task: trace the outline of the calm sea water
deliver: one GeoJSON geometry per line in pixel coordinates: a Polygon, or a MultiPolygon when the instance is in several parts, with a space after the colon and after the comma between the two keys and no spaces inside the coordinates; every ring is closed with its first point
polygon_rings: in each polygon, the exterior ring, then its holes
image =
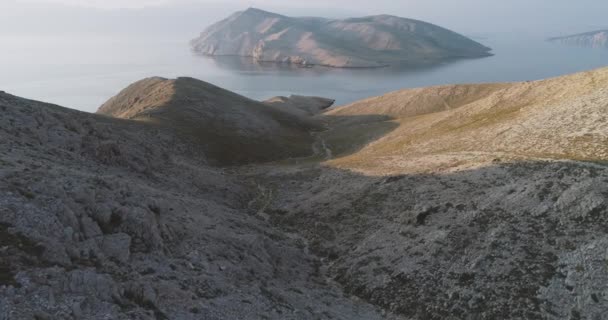
{"type": "Polygon", "coordinates": [[[608,65],[608,50],[571,47],[548,43],[541,39],[513,38],[503,35],[492,35],[477,40],[493,48],[495,56],[481,59],[463,60],[425,69],[394,69],[348,70],[321,68],[294,68],[255,64],[237,59],[213,59],[192,55],[188,46],[188,39],[172,38],[98,36],[90,37],[0,37],[0,90],[28,98],[50,102],[76,109],[93,112],[104,102],[130,83],[149,76],[161,76],[166,77],[189,76],[204,80],[255,99],[265,99],[273,96],[295,94],[323,96],[336,99],[338,105],[400,89],[441,84],[516,81],[534,80],[591,69],[608,65]]]}

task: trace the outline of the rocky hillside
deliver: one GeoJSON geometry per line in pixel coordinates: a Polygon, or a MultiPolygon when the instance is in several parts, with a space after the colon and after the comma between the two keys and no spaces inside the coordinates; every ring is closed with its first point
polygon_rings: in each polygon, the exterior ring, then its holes
{"type": "Polygon", "coordinates": [[[170,128],[139,121],[124,120],[89,114],[0,93],[0,264],[0,319],[346,319],[384,319],[377,307],[349,298],[323,274],[320,260],[304,250],[304,242],[296,236],[278,231],[256,214],[257,187],[221,168],[207,166],[199,144],[192,144],[170,128]]]}
{"type": "MultiPolygon", "coordinates": [[[[247,112],[278,124],[270,129],[297,128],[310,138],[296,143],[308,154],[260,164],[259,159],[239,166],[208,166],[205,138],[178,125],[195,123],[162,112],[173,112],[205,122],[197,111],[231,95],[223,90],[196,100],[202,85],[198,81],[175,105],[167,102],[159,88],[131,97],[128,90],[103,107],[104,115],[92,115],[0,93],[0,319],[486,319],[601,319],[608,311],[608,251],[608,156],[607,149],[608,68],[536,82],[445,86],[400,91],[317,113],[332,102],[321,98],[277,97],[263,103],[243,101],[241,107],[214,107],[214,112],[247,112]],[[180,105],[197,112],[183,114],[180,105]]],[[[170,84],[171,80],[151,79],[134,86],[170,84]]],[[[255,125],[225,121],[224,125],[259,130],[255,125]]],[[[222,152],[240,158],[239,151],[222,152]]]]}
{"type": "Polygon", "coordinates": [[[425,22],[386,15],[338,20],[319,18],[293,18],[251,8],[245,11],[239,12],[209,27],[196,39],[192,41],[193,50],[200,54],[212,56],[238,56],[253,57],[255,61],[287,63],[302,65],[318,65],[343,68],[380,67],[394,65],[424,65],[452,59],[484,57],[489,55],[490,49],[470,39],[449,30],[425,22]]]}
{"type": "Polygon", "coordinates": [[[550,38],[549,41],[562,43],[568,45],[572,45],[586,47],[600,48],[604,48],[608,47],[608,30],[600,30],[596,31],[578,34],[566,36],[550,38]]]}
{"type": "Polygon", "coordinates": [[[334,158],[316,168],[251,170],[249,174],[274,192],[273,202],[265,211],[273,223],[287,232],[297,232],[307,239],[313,252],[325,259],[329,275],[342,285],[348,293],[409,319],[598,319],[608,312],[608,298],[603,285],[608,279],[606,246],[608,242],[608,157],[606,115],[608,111],[608,68],[543,81],[505,84],[460,85],[399,91],[331,110],[324,114],[329,129],[317,137],[334,158]]]}
{"type": "MultiPolygon", "coordinates": [[[[310,154],[311,137],[308,132],[315,127],[314,123],[295,114],[298,109],[294,106],[272,107],[236,94],[202,81],[190,78],[167,79],[161,78],[148,78],[132,84],[99,108],[98,114],[156,124],[179,131],[184,137],[200,144],[211,163],[232,164],[256,161],[267,161],[296,156],[305,156],[310,154]]],[[[316,106],[317,101],[305,101],[301,107],[316,106]]]]}

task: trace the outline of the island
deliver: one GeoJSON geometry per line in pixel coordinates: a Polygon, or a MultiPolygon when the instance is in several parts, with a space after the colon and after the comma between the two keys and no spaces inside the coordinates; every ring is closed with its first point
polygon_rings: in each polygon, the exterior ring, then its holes
{"type": "Polygon", "coordinates": [[[289,64],[301,66],[322,66],[340,68],[372,68],[394,66],[423,66],[436,64],[455,59],[484,57],[492,55],[491,49],[471,39],[452,31],[426,22],[387,15],[380,15],[340,20],[314,17],[290,17],[253,8],[238,12],[225,19],[210,26],[190,43],[195,53],[207,56],[228,56],[251,57],[253,61],[289,64]]]}
{"type": "Polygon", "coordinates": [[[608,48],[608,30],[600,30],[596,31],[589,32],[566,36],[550,38],[549,41],[556,42],[568,45],[572,45],[576,46],[598,48],[608,48]]]}

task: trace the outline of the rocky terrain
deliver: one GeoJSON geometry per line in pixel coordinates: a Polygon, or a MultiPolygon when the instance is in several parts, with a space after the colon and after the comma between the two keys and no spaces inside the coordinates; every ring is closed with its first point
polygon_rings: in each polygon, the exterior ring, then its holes
{"type": "Polygon", "coordinates": [[[549,41],[562,43],[568,45],[572,45],[577,46],[599,48],[604,48],[608,47],[608,30],[600,30],[596,31],[578,34],[559,37],[550,38],[549,41]]]}
{"type": "MultiPolygon", "coordinates": [[[[154,95],[165,90],[140,90],[152,82],[174,86],[179,80],[148,79],[127,89],[99,109],[105,115],[92,115],[0,93],[0,319],[540,319],[602,319],[608,312],[608,178],[607,155],[608,68],[547,80],[520,83],[455,85],[400,91],[328,110],[331,100],[308,97],[277,97],[262,103],[244,99],[236,107],[217,102],[243,98],[196,80],[188,80],[190,91],[170,90],[173,104],[154,95]],[[209,122],[200,116],[201,125],[233,128],[242,125],[250,132],[306,131],[308,138],[298,143],[309,152],[276,155],[276,162],[254,156],[241,158],[238,166],[222,152],[210,153],[200,132],[188,117],[204,113],[207,109],[277,122],[269,127],[235,121],[209,122]]],[[[269,150],[285,148],[281,139],[268,140],[269,150]]],[[[227,141],[248,138],[229,134],[227,141]]]]}
{"type": "Polygon", "coordinates": [[[374,306],[349,297],[322,272],[320,260],[304,249],[304,242],[296,236],[278,231],[256,214],[257,187],[231,173],[233,169],[207,166],[209,160],[198,142],[191,143],[180,129],[174,130],[163,124],[107,118],[0,93],[0,284],[0,319],[326,319],[383,318],[382,313],[374,306]]]}
{"type": "Polygon", "coordinates": [[[385,15],[339,20],[312,17],[294,18],[251,8],[235,14],[209,27],[191,42],[194,52],[210,56],[235,56],[250,57],[259,62],[271,62],[310,66],[315,65],[344,68],[364,68],[403,65],[417,66],[431,64],[454,59],[484,57],[490,55],[490,49],[466,37],[449,30],[421,21],[385,15]]]}

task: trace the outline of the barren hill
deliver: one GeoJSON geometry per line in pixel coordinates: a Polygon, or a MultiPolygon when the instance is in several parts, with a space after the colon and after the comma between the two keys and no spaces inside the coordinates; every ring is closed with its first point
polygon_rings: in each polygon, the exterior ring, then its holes
{"type": "MultiPolygon", "coordinates": [[[[316,127],[314,123],[293,113],[293,106],[273,107],[244,97],[199,80],[188,78],[169,79],[157,78],[148,78],[132,84],[99,108],[98,113],[115,117],[152,123],[175,129],[192,139],[201,143],[210,161],[225,164],[241,163],[255,161],[266,161],[295,156],[306,156],[310,154],[311,138],[308,131],[316,127]]],[[[307,101],[303,106],[315,105],[316,101],[307,101]]]]}
{"type": "MultiPolygon", "coordinates": [[[[482,157],[483,153],[490,157],[501,158],[500,154],[510,157],[572,159],[595,161],[605,159],[608,155],[605,114],[608,110],[605,98],[608,81],[608,68],[540,81],[502,84],[482,84],[446,86],[431,88],[404,90],[369,99],[326,112],[327,117],[344,118],[356,115],[384,115],[384,126],[393,125],[394,130],[368,145],[359,152],[340,161],[360,161],[365,166],[378,165],[377,160],[390,166],[391,159],[397,159],[394,163],[398,168],[398,159],[450,154],[456,157],[482,157]]],[[[338,129],[327,133],[328,144],[334,138],[341,149],[347,146],[338,138],[344,134],[340,128],[349,132],[355,130],[353,126],[335,121],[338,129]]],[[[357,145],[356,137],[351,136],[351,144],[357,145]]],[[[363,121],[359,126],[371,124],[363,121]]],[[[375,127],[382,127],[381,123],[375,123],[375,127]]]]}
{"type": "Polygon", "coordinates": [[[251,8],[242,12],[238,12],[206,29],[198,38],[191,41],[194,51],[201,54],[213,56],[239,56],[252,57],[257,61],[354,68],[361,67],[378,67],[403,64],[412,65],[424,65],[457,58],[472,58],[488,56],[490,49],[470,39],[449,30],[421,21],[385,15],[337,20],[310,17],[296,18],[276,14],[257,9],[251,8]]]}

